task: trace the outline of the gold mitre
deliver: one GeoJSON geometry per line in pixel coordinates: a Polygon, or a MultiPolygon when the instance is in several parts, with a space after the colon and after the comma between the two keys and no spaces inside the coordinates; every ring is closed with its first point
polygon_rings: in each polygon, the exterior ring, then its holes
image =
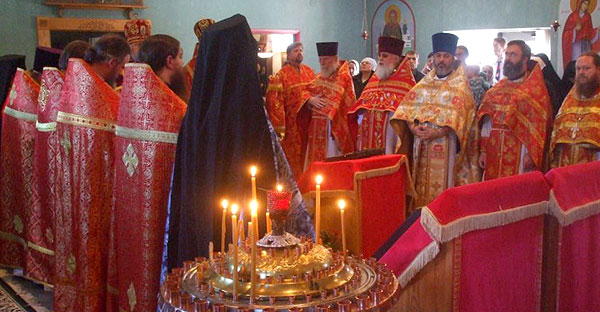
{"type": "Polygon", "coordinates": [[[194,32],[198,39],[198,41],[200,41],[202,34],[203,31],[211,25],[215,24],[215,20],[208,18],[204,18],[195,23],[194,28],[194,32]]]}

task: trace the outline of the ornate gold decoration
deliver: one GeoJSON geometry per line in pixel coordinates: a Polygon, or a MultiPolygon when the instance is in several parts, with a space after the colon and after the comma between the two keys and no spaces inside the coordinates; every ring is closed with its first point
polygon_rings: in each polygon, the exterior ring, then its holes
{"type": "Polygon", "coordinates": [[[41,111],[44,111],[46,106],[47,100],[49,96],[50,92],[46,85],[45,80],[42,80],[41,87],[40,85],[39,102],[39,107],[41,111]]]}
{"type": "Polygon", "coordinates": [[[113,121],[97,118],[84,116],[75,114],[67,113],[59,111],[57,115],[57,122],[78,126],[90,128],[94,129],[99,130],[114,132],[115,126],[113,121]]]}
{"type": "Polygon", "coordinates": [[[5,114],[11,116],[15,118],[33,122],[37,120],[37,115],[25,112],[19,111],[10,107],[6,106],[4,112],[5,114]]]}
{"type": "Polygon", "coordinates": [[[128,289],[127,293],[128,301],[130,306],[130,310],[133,311],[136,304],[136,296],[135,289],[133,283],[131,283],[128,289]]]}
{"type": "Polygon", "coordinates": [[[32,242],[27,242],[27,248],[29,248],[38,251],[38,252],[52,256],[54,256],[55,252],[53,250],[43,247],[32,242]]]}
{"type": "Polygon", "coordinates": [[[13,106],[13,103],[16,98],[17,98],[18,94],[15,87],[13,86],[11,89],[9,97],[10,99],[9,106],[13,106]]]}
{"type": "Polygon", "coordinates": [[[67,269],[68,273],[72,275],[75,273],[76,267],[76,260],[73,254],[72,253],[69,257],[68,261],[68,265],[67,269]]]}
{"type": "Polygon", "coordinates": [[[14,227],[17,232],[17,233],[22,234],[24,227],[23,221],[21,219],[17,214],[15,217],[14,215],[13,221],[14,227]]]}
{"type": "Polygon", "coordinates": [[[69,154],[69,150],[72,146],[70,141],[69,139],[68,132],[64,132],[64,136],[63,137],[60,141],[61,146],[64,148],[66,156],[67,155],[69,154]]]}
{"type": "Polygon", "coordinates": [[[142,130],[129,128],[121,126],[115,126],[115,133],[117,136],[132,139],[147,141],[168,143],[173,144],[177,144],[178,133],[174,133],[154,130],[142,130]]]}
{"type": "Polygon", "coordinates": [[[130,177],[134,174],[139,162],[138,157],[134,150],[133,145],[130,143],[127,147],[125,152],[122,157],[123,162],[127,169],[127,172],[130,177]]]}
{"type": "Polygon", "coordinates": [[[52,230],[49,228],[47,228],[46,231],[45,236],[49,243],[52,244],[54,243],[54,239],[52,230]]]}

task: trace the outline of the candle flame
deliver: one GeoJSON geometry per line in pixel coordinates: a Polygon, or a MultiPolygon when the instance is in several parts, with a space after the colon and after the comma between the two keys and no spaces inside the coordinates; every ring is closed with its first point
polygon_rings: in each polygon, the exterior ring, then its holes
{"type": "Polygon", "coordinates": [[[283,190],[283,186],[281,184],[277,184],[276,189],[278,192],[282,192],[283,190]]]}
{"type": "Polygon", "coordinates": [[[251,213],[252,216],[256,216],[258,207],[258,204],[256,200],[252,200],[250,203],[250,207],[251,213]]]}
{"type": "Polygon", "coordinates": [[[316,180],[316,184],[321,184],[323,180],[323,179],[322,175],[317,175],[315,179],[316,180]]]}
{"type": "Polygon", "coordinates": [[[342,199],[338,200],[338,206],[340,210],[344,210],[346,206],[346,201],[342,199]]]}
{"type": "Polygon", "coordinates": [[[232,215],[233,215],[237,214],[239,207],[238,205],[234,203],[233,205],[232,203],[231,210],[232,215]]]}
{"type": "Polygon", "coordinates": [[[255,177],[257,173],[257,167],[255,166],[251,166],[250,168],[250,172],[252,177],[255,177]]]}
{"type": "Polygon", "coordinates": [[[227,199],[223,199],[221,202],[221,205],[224,210],[226,210],[228,207],[229,203],[227,199]]]}

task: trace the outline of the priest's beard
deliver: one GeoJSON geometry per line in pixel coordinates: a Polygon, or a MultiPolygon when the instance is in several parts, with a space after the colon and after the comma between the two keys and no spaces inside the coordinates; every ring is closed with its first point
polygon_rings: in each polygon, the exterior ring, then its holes
{"type": "Polygon", "coordinates": [[[513,63],[506,61],[503,67],[503,74],[510,80],[515,80],[523,76],[524,72],[522,72],[522,69],[524,61],[522,57],[522,59],[514,65],[513,63]]]}
{"type": "Polygon", "coordinates": [[[376,69],[375,74],[379,80],[383,81],[388,79],[394,71],[395,68],[389,65],[385,65],[379,64],[377,68],[376,69]]]}
{"type": "Polygon", "coordinates": [[[580,80],[582,79],[577,79],[575,83],[576,91],[579,95],[585,98],[589,98],[593,96],[597,90],[600,85],[598,78],[594,75],[591,79],[586,82],[581,82],[580,80]]]}
{"type": "Polygon", "coordinates": [[[333,65],[321,66],[321,73],[322,77],[327,78],[331,76],[336,70],[335,64],[331,64],[333,65]]]}
{"type": "Polygon", "coordinates": [[[172,77],[169,85],[170,89],[182,99],[186,102],[189,100],[188,95],[189,93],[185,82],[185,78],[183,70],[179,70],[174,73],[172,77]]]}

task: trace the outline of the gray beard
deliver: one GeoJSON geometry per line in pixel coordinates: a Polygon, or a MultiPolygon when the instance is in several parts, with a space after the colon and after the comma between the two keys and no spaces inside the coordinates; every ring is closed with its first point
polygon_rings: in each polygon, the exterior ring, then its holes
{"type": "Polygon", "coordinates": [[[376,70],[375,73],[375,74],[379,80],[383,81],[388,79],[394,71],[394,68],[390,68],[383,65],[379,65],[376,70]]]}
{"type": "Polygon", "coordinates": [[[321,76],[325,78],[327,78],[329,77],[335,72],[336,68],[332,66],[333,67],[326,68],[322,67],[321,70],[321,76]]]}

